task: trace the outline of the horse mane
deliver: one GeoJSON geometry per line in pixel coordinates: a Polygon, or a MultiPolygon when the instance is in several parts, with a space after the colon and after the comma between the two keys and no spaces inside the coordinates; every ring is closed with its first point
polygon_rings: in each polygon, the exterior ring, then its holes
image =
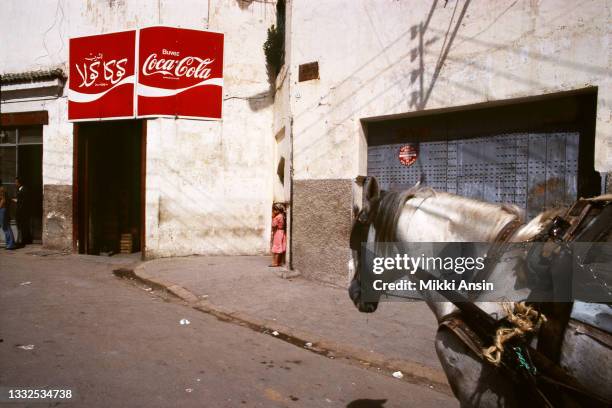
{"type": "Polygon", "coordinates": [[[524,242],[536,239],[539,235],[548,230],[554,218],[559,215],[563,214],[566,210],[565,208],[557,208],[545,211],[541,213],[526,224],[521,227],[511,239],[512,242],[524,242]]]}
{"type": "Polygon", "coordinates": [[[374,218],[373,223],[376,233],[375,242],[393,242],[397,241],[396,230],[397,232],[397,224],[405,205],[406,201],[414,196],[417,190],[413,188],[402,192],[388,191],[381,191],[381,195],[376,214],[374,218]]]}
{"type": "MultiPolygon", "coordinates": [[[[398,242],[397,231],[397,224],[408,200],[415,198],[426,199],[433,196],[452,196],[456,200],[472,210],[489,212],[495,210],[501,210],[507,214],[514,216],[522,225],[511,239],[512,242],[525,242],[535,238],[549,227],[554,217],[563,213],[565,209],[552,209],[543,212],[525,224],[525,216],[524,211],[514,204],[497,204],[457,195],[450,193],[436,191],[430,187],[418,185],[403,191],[391,191],[381,190],[367,205],[372,211],[365,212],[374,216],[370,220],[376,231],[375,242],[398,242]]],[[[374,178],[375,188],[379,189],[374,178]]]]}

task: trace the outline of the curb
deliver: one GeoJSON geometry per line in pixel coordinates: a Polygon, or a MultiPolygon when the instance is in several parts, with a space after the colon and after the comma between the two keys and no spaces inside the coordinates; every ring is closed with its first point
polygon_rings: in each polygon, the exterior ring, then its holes
{"type": "MultiPolygon", "coordinates": [[[[301,276],[300,272],[296,270],[291,270],[284,267],[280,268],[277,269],[279,270],[274,270],[275,275],[281,278],[282,279],[290,279],[301,276]]],[[[276,269],[278,268],[273,268],[276,269]]]]}
{"type": "MultiPolygon", "coordinates": [[[[185,302],[194,309],[211,315],[222,321],[241,325],[262,333],[272,335],[282,340],[329,358],[354,360],[367,368],[375,369],[389,373],[400,370],[404,375],[404,380],[414,384],[426,385],[452,397],[453,394],[445,374],[442,370],[429,367],[413,361],[401,359],[391,359],[379,353],[375,353],[355,346],[323,338],[318,335],[280,324],[276,322],[258,318],[243,312],[225,308],[201,299],[196,295],[183,287],[167,280],[149,275],[142,263],[133,269],[122,268],[114,271],[115,276],[134,279],[148,285],[157,290],[167,291],[185,302]]],[[[286,279],[283,275],[278,277],[286,279]]]]}

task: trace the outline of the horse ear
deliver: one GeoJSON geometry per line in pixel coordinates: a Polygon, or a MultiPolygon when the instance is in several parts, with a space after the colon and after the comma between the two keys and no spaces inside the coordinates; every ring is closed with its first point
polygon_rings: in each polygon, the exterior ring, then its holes
{"type": "Polygon", "coordinates": [[[380,191],[378,183],[375,177],[368,176],[364,183],[364,187],[365,201],[368,202],[379,197],[380,191]]]}

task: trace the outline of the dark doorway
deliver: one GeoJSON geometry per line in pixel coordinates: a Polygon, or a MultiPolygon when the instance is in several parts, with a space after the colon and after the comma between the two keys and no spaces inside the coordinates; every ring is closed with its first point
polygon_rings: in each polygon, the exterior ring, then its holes
{"type": "MultiPolygon", "coordinates": [[[[30,232],[34,243],[41,243],[42,235],[43,194],[42,167],[43,146],[42,125],[34,125],[32,126],[0,127],[0,177],[11,198],[16,197],[15,177],[19,176],[27,189],[30,203],[30,232]]],[[[10,219],[16,220],[15,205],[10,205],[10,219]]]]}
{"type": "Polygon", "coordinates": [[[36,145],[19,145],[18,150],[19,159],[18,162],[18,173],[29,191],[31,204],[30,209],[30,225],[32,237],[35,242],[40,242],[42,237],[43,190],[42,177],[42,162],[43,150],[41,144],[36,145]]]}
{"type": "Polygon", "coordinates": [[[139,252],[141,248],[142,211],[141,190],[143,183],[141,176],[143,135],[143,121],[129,120],[78,124],[77,137],[77,194],[78,198],[77,239],[78,252],[94,255],[139,252]]]}

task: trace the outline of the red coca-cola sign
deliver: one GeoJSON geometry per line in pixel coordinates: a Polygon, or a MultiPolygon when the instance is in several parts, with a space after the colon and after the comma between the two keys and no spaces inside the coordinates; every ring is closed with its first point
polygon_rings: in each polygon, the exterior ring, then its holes
{"type": "Polygon", "coordinates": [[[136,31],[126,31],[101,35],[75,38],[70,39],[69,46],[69,66],[68,113],[69,120],[75,120],[134,117],[135,53],[136,31]]]}
{"type": "Polygon", "coordinates": [[[418,148],[414,145],[405,145],[400,147],[398,157],[401,164],[405,166],[410,166],[414,164],[418,158],[418,148]]]}
{"type": "Polygon", "coordinates": [[[137,89],[137,116],[163,116],[220,119],[222,115],[223,57],[223,34],[214,32],[166,27],[150,27],[139,30],[139,67],[137,89]]]}

